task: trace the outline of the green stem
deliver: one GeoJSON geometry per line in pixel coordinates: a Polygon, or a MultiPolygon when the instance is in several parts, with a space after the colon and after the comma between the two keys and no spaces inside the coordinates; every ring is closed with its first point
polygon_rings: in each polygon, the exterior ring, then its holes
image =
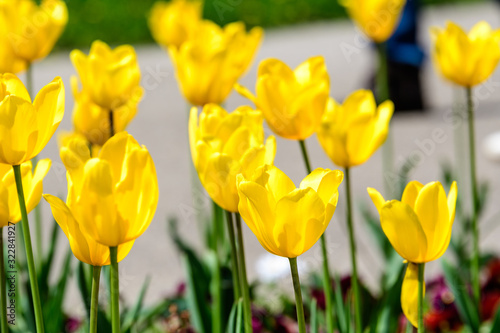
{"type": "Polygon", "coordinates": [[[239,274],[238,257],[237,259],[238,254],[236,245],[234,228],[233,221],[232,213],[226,210],[226,220],[227,224],[231,250],[231,258],[232,274],[234,295],[235,301],[238,301],[241,296],[240,287],[240,279],[239,274]]]}
{"type": "MultiPolygon", "coordinates": [[[[42,243],[42,225],[41,210],[41,206],[37,205],[34,209],[35,225],[35,236],[36,242],[35,244],[36,248],[36,252],[40,254],[38,257],[39,258],[38,263],[39,269],[42,264],[42,257],[41,255],[43,250],[42,243]]],[[[30,62],[29,64],[28,62],[26,72],[26,87],[29,95],[32,100],[36,97],[33,89],[33,68],[30,62]]],[[[36,165],[38,159],[36,155],[32,160],[33,169],[36,165]]]]}
{"type": "Polygon", "coordinates": [[[304,140],[299,140],[299,142],[303,158],[306,168],[308,174],[310,174],[312,171],[307,149],[304,140]]]}
{"type": "Polygon", "coordinates": [[[220,216],[221,210],[219,206],[213,201],[213,228],[212,232],[213,250],[215,254],[215,266],[214,277],[211,283],[211,293],[213,297],[213,301],[212,322],[212,332],[217,333],[222,333],[221,320],[222,322],[222,288],[221,275],[219,253],[219,235],[221,234],[219,228],[219,220],[223,217],[220,216]]]}
{"type": "Polygon", "coordinates": [[[379,104],[381,103],[388,99],[389,99],[389,86],[388,69],[386,43],[379,43],[375,46],[377,46],[377,51],[379,59],[378,65],[378,69],[376,73],[376,87],[375,85],[376,93],[376,98],[379,104]]]}
{"type": "Polygon", "coordinates": [[[119,275],[117,257],[118,247],[110,247],[110,257],[111,265],[110,278],[111,300],[111,315],[112,329],[112,333],[120,333],[120,323],[119,300],[119,275]]]}
{"type": "Polygon", "coordinates": [[[347,166],[345,169],[345,176],[347,203],[346,211],[347,215],[347,224],[348,228],[350,245],[352,268],[351,284],[353,289],[354,297],[356,332],[362,332],[362,320],[361,305],[361,301],[357,271],[356,248],[354,230],[352,215],[351,191],[350,176],[350,170],[347,166]]]}
{"type": "Polygon", "coordinates": [[[101,266],[93,266],[92,288],[91,297],[90,323],[90,333],[97,333],[98,306],[99,294],[100,278],[101,270],[101,266]]]}
{"type": "Polygon", "coordinates": [[[424,288],[424,275],[425,263],[420,263],[422,264],[418,264],[418,333],[422,333],[425,331],[423,317],[423,310],[424,288]]]}
{"type": "MultiPolygon", "coordinates": [[[[332,292],[331,281],[328,263],[328,255],[326,245],[326,237],[324,233],[320,239],[323,258],[322,268],[323,270],[323,287],[325,296],[326,306],[326,319],[328,332],[334,332],[334,317],[333,319],[334,311],[332,292]]],[[[299,140],[299,142],[303,158],[306,168],[308,174],[310,174],[312,171],[307,149],[304,140],[299,140]]]]}
{"type": "Polygon", "coordinates": [[[475,144],[474,113],[474,107],[472,97],[472,88],[466,88],[467,98],[468,125],[469,147],[470,175],[472,194],[472,229],[473,245],[472,268],[472,273],[471,271],[473,292],[475,298],[476,304],[479,304],[480,294],[479,271],[479,259],[480,255],[479,246],[478,210],[478,197],[477,182],[476,167],[475,144]]]}
{"type": "MultiPolygon", "coordinates": [[[[375,85],[376,97],[378,104],[382,103],[390,98],[387,55],[386,43],[379,43],[377,46],[377,50],[379,61],[379,65],[376,74],[376,81],[375,85]]],[[[396,187],[391,182],[395,179],[394,175],[395,175],[393,160],[394,143],[392,136],[392,131],[389,130],[386,141],[382,147],[382,156],[383,178],[386,196],[393,197],[395,196],[394,190],[396,187]]]]}
{"type": "Polygon", "coordinates": [[[110,132],[110,138],[114,136],[115,132],[114,127],[114,114],[113,110],[109,110],[109,116],[110,132]]]}
{"type": "Polygon", "coordinates": [[[296,302],[296,307],[297,317],[299,329],[299,333],[306,333],[306,329],[304,312],[302,296],[300,283],[298,271],[297,266],[297,258],[289,258],[291,273],[292,277],[295,296],[296,302]]]}
{"type": "Polygon", "coordinates": [[[37,276],[34,261],[29,225],[23,188],[22,181],[21,169],[20,165],[14,165],[13,167],[17,189],[20,208],[21,212],[22,220],[23,237],[24,239],[29,276],[32,293],[33,303],[37,333],[44,333],[43,315],[39,293],[37,276]]]}
{"type": "Polygon", "coordinates": [[[238,246],[238,258],[240,281],[240,289],[243,297],[244,323],[245,333],[252,333],[252,313],[251,306],[248,283],[247,278],[245,256],[241,222],[241,218],[239,213],[234,213],[236,223],[236,227],[238,246]]]}
{"type": "Polygon", "coordinates": [[[3,226],[0,230],[0,303],[1,301],[0,310],[1,311],[0,315],[1,333],[8,333],[7,311],[6,306],[7,302],[6,287],[6,280],[5,263],[4,252],[3,231],[3,226]]]}

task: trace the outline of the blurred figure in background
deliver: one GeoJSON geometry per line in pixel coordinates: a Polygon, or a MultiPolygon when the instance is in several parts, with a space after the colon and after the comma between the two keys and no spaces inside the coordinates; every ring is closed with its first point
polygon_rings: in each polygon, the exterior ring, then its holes
{"type": "Polygon", "coordinates": [[[407,0],[399,25],[395,32],[387,42],[387,50],[390,99],[395,103],[395,111],[422,111],[424,107],[422,99],[421,81],[420,78],[421,67],[425,56],[417,41],[419,5],[418,0],[407,0]]]}

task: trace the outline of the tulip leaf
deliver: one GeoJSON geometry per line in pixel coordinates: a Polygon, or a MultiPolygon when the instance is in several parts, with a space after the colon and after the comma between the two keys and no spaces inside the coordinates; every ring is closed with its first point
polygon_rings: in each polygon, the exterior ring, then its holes
{"type": "Polygon", "coordinates": [[[243,301],[244,300],[240,299],[235,303],[233,304],[229,317],[227,326],[226,333],[241,333],[243,329],[243,301]]]}
{"type": "Polygon", "coordinates": [[[147,276],[143,284],[136,302],[130,311],[125,314],[122,327],[122,332],[130,333],[132,328],[135,327],[139,319],[140,313],[143,307],[144,299],[146,293],[150,283],[151,277],[147,276]]]}
{"type": "Polygon", "coordinates": [[[319,323],[317,307],[317,302],[315,298],[312,298],[310,309],[310,333],[319,333],[319,323]]]}
{"type": "Polygon", "coordinates": [[[498,307],[494,316],[491,327],[490,333],[493,333],[500,332],[500,307],[498,307]]]}
{"type": "Polygon", "coordinates": [[[209,333],[211,330],[211,320],[210,309],[208,300],[209,296],[210,284],[211,277],[209,271],[191,248],[185,244],[178,234],[176,220],[170,219],[169,224],[169,234],[181,252],[186,273],[187,284],[186,297],[192,323],[197,332],[202,333],[209,333]]]}
{"type": "Polygon", "coordinates": [[[467,286],[461,278],[460,273],[445,260],[442,261],[442,266],[447,284],[454,296],[458,311],[464,323],[468,325],[471,330],[475,332],[479,331],[479,319],[477,309],[474,305],[474,302],[469,294],[467,286]]]}
{"type": "Polygon", "coordinates": [[[334,279],[335,284],[334,297],[334,306],[336,311],[338,329],[340,333],[348,333],[348,328],[347,323],[349,322],[349,318],[345,310],[345,306],[344,304],[341,285],[339,276],[335,274],[334,279]]]}

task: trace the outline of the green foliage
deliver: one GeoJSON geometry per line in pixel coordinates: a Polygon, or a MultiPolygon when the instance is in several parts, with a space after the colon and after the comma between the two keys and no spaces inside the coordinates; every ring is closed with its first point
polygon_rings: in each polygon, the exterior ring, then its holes
{"type": "MultiPolygon", "coordinates": [[[[65,31],[58,43],[60,48],[82,48],[89,47],[92,41],[99,39],[113,45],[126,44],[148,43],[153,41],[147,26],[147,17],[152,6],[156,0],[97,0],[72,0],[67,2],[69,13],[69,21],[65,31]]],[[[250,26],[274,27],[298,23],[347,17],[345,10],[336,0],[206,0],[204,10],[204,16],[209,19],[221,25],[240,20],[250,26]]],[[[485,1],[483,0],[423,0],[422,4],[435,4],[463,2],[485,1]]]]}

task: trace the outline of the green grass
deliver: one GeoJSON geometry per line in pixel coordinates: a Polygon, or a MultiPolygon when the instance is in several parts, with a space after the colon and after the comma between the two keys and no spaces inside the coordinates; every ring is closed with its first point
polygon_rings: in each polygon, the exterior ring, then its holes
{"type": "MultiPolygon", "coordinates": [[[[89,47],[92,41],[98,39],[102,40],[113,45],[128,43],[134,44],[141,43],[148,43],[153,41],[147,26],[147,16],[151,7],[156,0],[72,0],[67,2],[70,17],[67,27],[58,44],[62,48],[82,48],[89,47]]],[[[242,20],[249,26],[273,27],[303,22],[332,19],[346,17],[345,11],[339,4],[337,0],[206,0],[204,10],[204,16],[222,25],[233,21],[242,20]]],[[[456,0],[422,0],[423,5],[457,2],[456,0]]],[[[482,0],[458,0],[458,2],[472,2],[482,0]]]]}

